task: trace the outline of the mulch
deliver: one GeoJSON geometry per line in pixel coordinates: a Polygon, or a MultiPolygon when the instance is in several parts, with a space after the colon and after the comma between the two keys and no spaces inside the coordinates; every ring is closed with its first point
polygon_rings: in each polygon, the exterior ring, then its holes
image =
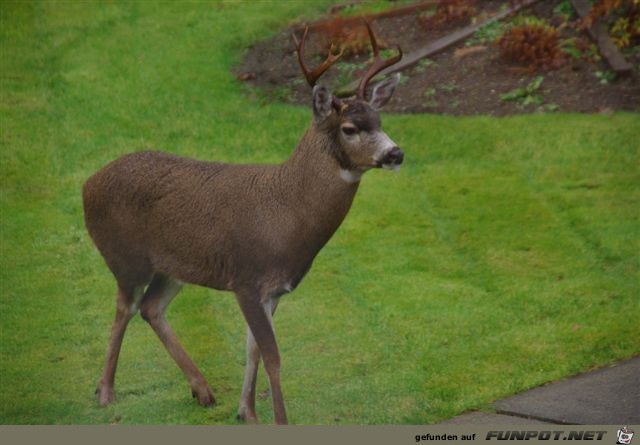
{"type": "MultiPolygon", "coordinates": [[[[421,63],[403,71],[401,83],[384,111],[399,113],[427,113],[457,115],[490,115],[499,116],[528,113],[557,111],[565,112],[604,113],[616,111],[640,111],[640,84],[638,73],[640,62],[640,50],[631,51],[625,56],[634,68],[629,76],[612,80],[610,69],[604,61],[564,56],[559,67],[534,71],[503,59],[495,42],[470,46],[463,41],[421,63]],[[540,86],[534,93],[537,100],[530,103],[502,100],[501,96],[516,89],[529,85],[539,76],[544,77],[540,86]]],[[[263,100],[286,102],[305,105],[309,103],[309,87],[303,80],[290,36],[295,31],[300,34],[305,24],[300,23],[283,29],[271,38],[258,42],[248,49],[242,62],[234,71],[237,77],[249,85],[249,94],[263,100]]],[[[465,26],[470,22],[445,23],[435,26],[424,26],[420,19],[422,11],[418,10],[406,14],[379,18],[372,21],[372,26],[378,36],[389,44],[399,44],[406,54],[414,51],[465,26]]],[[[358,76],[370,55],[346,55],[323,76],[320,82],[335,91],[358,76]]],[[[522,13],[546,19],[554,26],[563,22],[554,12],[554,8],[561,0],[543,0],[522,13]]],[[[322,44],[322,36],[311,28],[307,45],[307,61],[311,65],[321,62],[326,54],[322,44]]],[[[477,20],[495,13],[508,1],[485,0],[477,6],[477,20]]],[[[587,32],[564,26],[561,37],[588,40],[587,32]]]]}

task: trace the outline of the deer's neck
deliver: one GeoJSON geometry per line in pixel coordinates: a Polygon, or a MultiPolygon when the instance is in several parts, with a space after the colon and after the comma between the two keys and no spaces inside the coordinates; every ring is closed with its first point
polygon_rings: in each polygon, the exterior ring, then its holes
{"type": "Polygon", "coordinates": [[[312,126],[305,134],[292,155],[282,166],[282,173],[288,177],[291,188],[287,193],[299,204],[298,210],[305,213],[309,222],[319,233],[320,237],[328,239],[342,222],[349,210],[359,185],[359,174],[345,169],[336,153],[337,147],[332,137],[312,126]]]}

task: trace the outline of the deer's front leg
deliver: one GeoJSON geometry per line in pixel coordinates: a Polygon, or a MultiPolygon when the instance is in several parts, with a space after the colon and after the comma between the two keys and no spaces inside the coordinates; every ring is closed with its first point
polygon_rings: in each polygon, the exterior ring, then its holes
{"type": "Polygon", "coordinates": [[[237,294],[237,298],[248,325],[247,342],[247,359],[241,399],[239,405],[238,418],[251,423],[257,423],[258,419],[255,410],[256,380],[259,361],[262,355],[269,380],[273,399],[274,419],[277,424],[286,424],[287,420],[280,385],[280,359],[275,337],[272,318],[278,303],[278,298],[272,298],[263,303],[255,295],[237,294]]]}

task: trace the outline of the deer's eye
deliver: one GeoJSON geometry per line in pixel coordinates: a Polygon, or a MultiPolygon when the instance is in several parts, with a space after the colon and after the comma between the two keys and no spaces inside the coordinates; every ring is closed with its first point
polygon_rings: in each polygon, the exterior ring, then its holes
{"type": "Polygon", "coordinates": [[[346,125],[341,127],[342,132],[346,135],[349,136],[355,135],[358,131],[358,130],[355,126],[347,125],[346,125]]]}

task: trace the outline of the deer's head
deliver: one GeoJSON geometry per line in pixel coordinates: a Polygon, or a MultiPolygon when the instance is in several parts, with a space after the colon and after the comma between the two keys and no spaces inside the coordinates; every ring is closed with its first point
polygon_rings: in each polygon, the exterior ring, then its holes
{"type": "Polygon", "coordinates": [[[404,155],[396,143],[392,141],[382,129],[379,113],[380,108],[389,101],[399,81],[399,76],[395,75],[380,82],[373,87],[370,100],[366,100],[365,93],[369,82],[374,76],[387,67],[398,62],[402,57],[402,52],[398,46],[398,55],[385,60],[380,58],[377,41],[371,27],[366,23],[373,49],[374,61],[372,65],[360,81],[355,98],[339,99],[324,86],[316,85],[317,79],[334,63],[341,57],[342,53],[334,54],[332,46],[325,61],[313,70],[308,69],[304,61],[304,47],[308,30],[306,28],[301,42],[293,35],[301,68],[309,84],[313,89],[312,107],[315,125],[318,131],[327,133],[334,142],[335,156],[343,170],[351,175],[344,178],[357,180],[362,172],[372,168],[398,168],[403,161],[404,155]]]}

